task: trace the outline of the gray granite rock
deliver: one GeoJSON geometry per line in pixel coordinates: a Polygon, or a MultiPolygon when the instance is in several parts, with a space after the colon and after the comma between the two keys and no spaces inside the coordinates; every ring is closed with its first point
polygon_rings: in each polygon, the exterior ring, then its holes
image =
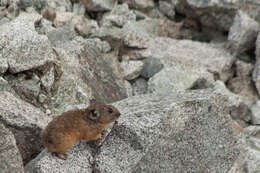
{"type": "Polygon", "coordinates": [[[70,12],[56,12],[56,16],[53,23],[54,23],[54,26],[58,28],[59,27],[61,27],[65,25],[69,24],[74,16],[74,13],[70,12]]]}
{"type": "Polygon", "coordinates": [[[257,39],[255,45],[256,43],[255,56],[256,54],[256,59],[259,60],[260,58],[260,34],[258,34],[257,39]]]}
{"type": "Polygon", "coordinates": [[[226,103],[224,97],[218,94],[214,94],[214,90],[203,90],[183,93],[169,93],[162,95],[147,95],[132,97],[121,101],[115,104],[122,114],[116,126],[100,149],[96,156],[95,167],[96,172],[171,172],[173,169],[176,172],[198,172],[202,171],[211,172],[227,172],[237,158],[239,153],[238,140],[237,132],[233,129],[229,115],[225,111],[226,103]]]}
{"type": "Polygon", "coordinates": [[[14,172],[19,173],[23,173],[24,171],[22,159],[21,155],[18,148],[17,147],[15,138],[11,131],[10,131],[0,122],[0,164],[0,168],[1,172],[5,173],[10,173],[14,172]]]}
{"type": "Polygon", "coordinates": [[[36,68],[54,60],[55,56],[52,49],[49,41],[47,37],[43,35],[39,35],[35,30],[34,24],[37,18],[30,18],[24,15],[21,15],[9,23],[0,27],[0,56],[6,58],[9,65],[9,70],[11,73],[15,73],[36,68]]]}
{"type": "Polygon", "coordinates": [[[236,15],[234,19],[234,21],[229,31],[228,40],[230,45],[231,51],[237,55],[249,50],[255,47],[255,43],[258,33],[260,29],[259,28],[260,26],[258,22],[251,18],[244,12],[240,10],[239,10],[236,15]]]}
{"type": "Polygon", "coordinates": [[[100,12],[109,11],[113,9],[117,2],[116,0],[105,0],[107,1],[99,0],[81,0],[81,1],[84,5],[87,11],[100,12]]]}
{"type": "Polygon", "coordinates": [[[81,3],[73,3],[73,9],[72,10],[74,14],[80,15],[84,15],[86,11],[85,6],[81,3]]]}
{"type": "Polygon", "coordinates": [[[165,1],[159,1],[159,10],[165,15],[171,19],[174,19],[175,17],[175,6],[169,2],[165,1]]]}
{"type": "Polygon", "coordinates": [[[5,17],[11,20],[18,16],[20,11],[19,6],[18,8],[19,0],[2,0],[0,3],[0,12],[1,10],[0,18],[1,20],[4,16],[5,17]]]}
{"type": "Polygon", "coordinates": [[[176,64],[182,64],[187,65],[194,69],[199,68],[203,68],[210,73],[214,74],[215,78],[223,81],[227,81],[233,74],[233,69],[231,68],[235,60],[235,57],[230,55],[227,51],[223,49],[213,45],[187,40],[178,40],[167,38],[156,37],[156,38],[150,40],[148,48],[143,50],[133,50],[128,52],[128,56],[132,59],[157,58],[167,67],[172,66],[176,64]]]}
{"type": "Polygon", "coordinates": [[[131,83],[126,80],[124,82],[126,90],[127,96],[128,97],[133,96],[133,89],[131,85],[131,83]]]}
{"type": "Polygon", "coordinates": [[[124,60],[120,63],[120,67],[123,69],[124,79],[128,80],[132,80],[137,78],[141,73],[143,66],[143,62],[141,61],[134,61],[124,60]]]}
{"type": "Polygon", "coordinates": [[[8,60],[5,58],[1,56],[1,53],[0,55],[0,75],[3,75],[8,69],[8,60]]]}
{"type": "Polygon", "coordinates": [[[180,64],[176,64],[175,66],[170,67],[166,67],[149,79],[148,84],[148,89],[149,93],[155,93],[153,92],[160,93],[168,93],[190,89],[195,85],[198,80],[200,80],[204,79],[209,81],[213,81],[213,77],[210,73],[206,73],[202,68],[202,70],[190,68],[189,66],[184,66],[180,64]]]}
{"type": "Polygon", "coordinates": [[[227,0],[211,0],[207,1],[189,0],[185,1],[181,0],[174,0],[173,2],[175,5],[176,9],[179,13],[184,14],[188,17],[192,19],[194,19],[198,21],[204,26],[217,29],[217,30],[228,31],[231,26],[233,22],[233,19],[236,13],[238,2],[237,0],[233,1],[227,0]]]}
{"type": "Polygon", "coordinates": [[[46,0],[46,5],[45,3],[44,8],[43,12],[44,11],[47,9],[48,9],[58,12],[71,12],[72,10],[72,4],[70,0],[46,0]]]}
{"type": "Polygon", "coordinates": [[[148,78],[150,78],[161,70],[164,66],[161,62],[160,59],[150,58],[146,58],[148,59],[143,60],[144,64],[141,74],[141,76],[147,79],[148,78]]]}
{"type": "Polygon", "coordinates": [[[101,21],[101,25],[104,26],[111,26],[113,25],[119,27],[123,27],[123,25],[130,21],[134,21],[136,20],[136,16],[132,10],[129,10],[128,6],[125,2],[124,4],[115,6],[112,11],[104,15],[101,21]]]}
{"type": "Polygon", "coordinates": [[[80,35],[84,37],[87,37],[91,35],[91,34],[95,34],[99,29],[98,23],[94,20],[85,20],[87,19],[83,20],[82,22],[76,24],[75,27],[76,32],[80,35]]]}
{"type": "Polygon", "coordinates": [[[259,95],[260,93],[260,59],[257,59],[256,63],[255,64],[253,72],[252,77],[253,80],[258,93],[259,95]]]}
{"type": "Polygon", "coordinates": [[[41,137],[41,131],[47,124],[50,120],[46,115],[37,108],[19,99],[18,99],[8,92],[1,92],[0,97],[1,97],[0,102],[0,121],[6,125],[13,133],[15,137],[17,145],[21,153],[24,163],[26,163],[42,150],[41,137]]]}
{"type": "Polygon", "coordinates": [[[259,125],[260,123],[260,101],[258,101],[251,107],[252,115],[252,124],[255,125],[259,125]]]}
{"type": "Polygon", "coordinates": [[[139,9],[139,10],[150,9],[154,7],[155,5],[153,1],[154,0],[118,0],[121,2],[127,3],[131,9],[132,8],[139,9]]]}
{"type": "Polygon", "coordinates": [[[148,85],[147,81],[143,78],[139,78],[137,79],[132,83],[132,87],[133,93],[131,93],[135,96],[136,95],[142,95],[147,93],[148,91],[148,85]]]}

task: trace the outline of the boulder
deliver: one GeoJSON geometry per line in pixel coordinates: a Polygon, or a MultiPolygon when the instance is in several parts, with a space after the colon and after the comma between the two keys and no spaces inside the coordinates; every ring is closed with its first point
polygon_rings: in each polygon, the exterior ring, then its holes
{"type": "Polygon", "coordinates": [[[142,95],[147,93],[148,91],[148,85],[147,81],[143,78],[139,78],[135,80],[132,84],[132,95],[142,95]]]}
{"type": "Polygon", "coordinates": [[[15,138],[11,131],[10,131],[0,122],[0,164],[0,168],[1,172],[5,172],[10,173],[8,172],[24,173],[23,163],[21,155],[17,146],[15,138]]]}
{"type": "Polygon", "coordinates": [[[120,64],[121,67],[123,71],[124,77],[124,79],[128,80],[132,80],[137,78],[141,73],[143,66],[143,62],[141,61],[135,61],[123,60],[120,64]]]}
{"type": "Polygon", "coordinates": [[[117,1],[115,0],[108,0],[104,1],[96,0],[81,0],[81,1],[84,5],[87,11],[98,12],[100,12],[109,11],[113,9],[117,1]]]}
{"type": "Polygon", "coordinates": [[[16,140],[17,145],[21,153],[24,163],[26,163],[30,160],[43,149],[41,141],[41,131],[47,124],[50,120],[41,110],[19,99],[18,99],[8,92],[1,92],[0,97],[1,97],[0,102],[0,121],[8,127],[12,131],[16,140]]]}

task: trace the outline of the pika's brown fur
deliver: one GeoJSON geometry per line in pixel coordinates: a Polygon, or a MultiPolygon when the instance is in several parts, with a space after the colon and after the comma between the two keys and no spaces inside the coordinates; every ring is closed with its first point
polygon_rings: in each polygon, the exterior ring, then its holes
{"type": "Polygon", "coordinates": [[[120,115],[120,113],[115,107],[111,105],[107,105],[101,102],[91,101],[91,104],[85,109],[73,110],[65,112],[61,115],[54,118],[47,126],[44,130],[42,137],[43,145],[47,148],[49,152],[56,153],[60,158],[67,159],[65,152],[69,150],[73,147],[75,143],[81,140],[85,140],[89,141],[96,140],[101,138],[101,134],[108,124],[118,119],[120,115]]]}

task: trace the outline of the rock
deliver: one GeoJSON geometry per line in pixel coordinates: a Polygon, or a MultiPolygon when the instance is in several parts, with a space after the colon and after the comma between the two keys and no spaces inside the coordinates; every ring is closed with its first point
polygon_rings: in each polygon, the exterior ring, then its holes
{"type": "Polygon", "coordinates": [[[46,35],[50,32],[55,30],[57,29],[52,26],[52,22],[44,18],[42,18],[36,25],[35,23],[35,28],[38,33],[39,34],[44,35],[42,34],[46,35]]]}
{"type": "Polygon", "coordinates": [[[258,100],[257,93],[253,82],[251,78],[253,69],[253,65],[248,63],[242,62],[244,61],[237,60],[235,64],[236,69],[235,76],[228,81],[227,86],[230,90],[236,94],[240,95],[245,102],[252,103],[258,100]]]}
{"type": "Polygon", "coordinates": [[[256,42],[256,47],[255,51],[256,59],[259,60],[260,58],[260,34],[258,34],[256,42]]]}
{"type": "Polygon", "coordinates": [[[250,173],[255,173],[259,171],[259,169],[260,163],[259,165],[260,157],[259,158],[260,151],[259,146],[260,142],[259,137],[259,126],[249,126],[244,130],[245,136],[243,139],[243,149],[239,157],[232,167],[230,171],[227,173],[241,173],[245,172],[250,173]]]}
{"type": "Polygon", "coordinates": [[[7,17],[7,18],[12,20],[13,19],[18,16],[20,11],[18,6],[19,0],[2,0],[0,3],[0,20],[3,17],[7,17]]]}
{"type": "Polygon", "coordinates": [[[49,93],[50,93],[51,89],[53,86],[55,82],[55,70],[53,66],[44,74],[43,75],[41,78],[41,83],[45,90],[49,93]]]}
{"type": "Polygon", "coordinates": [[[52,10],[56,12],[71,12],[72,10],[72,5],[70,0],[46,0],[45,10],[50,9],[48,10],[52,10]]]}
{"type": "Polygon", "coordinates": [[[62,48],[55,48],[55,50],[60,59],[60,63],[61,67],[63,73],[59,80],[55,85],[57,89],[51,100],[48,103],[48,108],[53,112],[59,114],[69,105],[82,104],[88,104],[91,98],[95,98],[104,102],[108,103],[122,99],[126,97],[126,93],[123,82],[122,82],[116,77],[111,68],[105,61],[103,58],[103,54],[109,50],[109,45],[107,42],[103,42],[98,39],[84,39],[80,37],[76,37],[73,41],[65,43],[62,48]]]}
{"type": "Polygon", "coordinates": [[[215,94],[213,90],[202,90],[200,91],[173,93],[169,93],[162,95],[147,95],[131,97],[114,104],[122,113],[117,125],[113,129],[95,157],[95,171],[100,172],[170,172],[174,170],[177,172],[227,172],[238,157],[239,152],[238,137],[237,133],[232,126],[232,122],[227,112],[225,111],[227,102],[221,95],[215,94]],[[214,165],[211,161],[214,160],[214,165]]]}
{"type": "Polygon", "coordinates": [[[81,1],[84,5],[87,11],[98,12],[100,12],[109,11],[113,9],[117,1],[115,0],[108,0],[104,1],[96,0],[81,0],[81,1]]]}
{"type": "Polygon", "coordinates": [[[127,97],[133,96],[133,89],[130,83],[131,82],[129,82],[126,80],[124,80],[125,87],[126,89],[127,97]]]}
{"type": "Polygon", "coordinates": [[[27,103],[21,100],[16,98],[11,94],[7,92],[1,92],[0,97],[1,95],[0,104],[0,121],[6,125],[13,133],[15,137],[17,145],[21,153],[24,163],[26,163],[42,150],[41,137],[41,133],[42,129],[46,126],[50,119],[42,112],[38,109],[27,103]]]}
{"type": "Polygon", "coordinates": [[[130,11],[127,4],[125,3],[121,5],[118,5],[110,12],[102,18],[101,23],[102,26],[111,26],[113,25],[119,27],[123,27],[127,22],[134,21],[136,20],[136,16],[132,10],[130,11]]]}
{"type": "Polygon", "coordinates": [[[68,156],[68,159],[64,161],[60,159],[48,152],[47,153],[47,149],[43,150],[35,159],[28,163],[25,167],[25,172],[28,173],[46,173],[67,172],[90,172],[94,169],[92,168],[93,158],[91,154],[91,149],[86,142],[79,142],[71,151],[67,152],[68,156]]]}
{"type": "Polygon", "coordinates": [[[257,90],[258,94],[260,94],[260,60],[258,59],[255,64],[255,65],[252,77],[254,83],[257,90]]]}
{"type": "Polygon", "coordinates": [[[255,104],[251,107],[252,115],[252,124],[257,125],[259,125],[260,123],[260,101],[257,101],[256,104],[255,104]]]}
{"type": "Polygon", "coordinates": [[[164,13],[163,14],[171,19],[175,19],[175,9],[174,5],[169,3],[170,2],[164,1],[159,1],[159,8],[160,12],[164,13]]]}
{"type": "Polygon", "coordinates": [[[136,59],[153,58],[159,59],[166,66],[171,66],[176,64],[180,64],[187,65],[194,69],[199,68],[203,68],[210,73],[214,74],[215,78],[223,81],[227,81],[233,74],[232,66],[235,59],[236,58],[232,56],[227,52],[224,49],[211,45],[188,40],[178,40],[167,38],[163,38],[157,37],[150,40],[148,48],[143,50],[134,50],[127,52],[128,56],[132,59],[136,59]]]}
{"type": "Polygon", "coordinates": [[[21,155],[18,148],[17,147],[15,139],[13,134],[1,123],[0,124],[0,167],[1,172],[12,172],[23,173],[24,171],[22,159],[21,155]]]}
{"type": "Polygon", "coordinates": [[[134,96],[137,95],[142,95],[147,93],[148,85],[148,84],[146,80],[142,78],[139,78],[135,80],[132,85],[132,90],[134,91],[132,91],[134,96]]]}
{"type": "Polygon", "coordinates": [[[190,89],[195,85],[197,81],[203,79],[213,81],[213,76],[210,74],[205,72],[205,70],[196,70],[191,68],[187,66],[184,66],[180,64],[176,64],[176,66],[168,67],[164,68],[158,73],[149,79],[148,84],[148,89],[149,93],[155,93],[153,92],[160,93],[168,93],[190,89]]]}
{"type": "Polygon", "coordinates": [[[153,1],[154,0],[118,0],[121,2],[127,3],[131,9],[132,8],[141,10],[148,9],[152,9],[155,5],[153,1]]]}
{"type": "Polygon", "coordinates": [[[43,35],[39,35],[35,30],[34,23],[37,22],[32,20],[35,20],[26,16],[21,15],[9,23],[0,27],[0,56],[6,58],[9,65],[9,71],[12,73],[17,73],[19,72],[37,68],[37,67],[42,66],[49,62],[52,62],[55,58],[54,54],[49,41],[47,37],[43,35]]]}
{"type": "Polygon", "coordinates": [[[124,79],[128,80],[132,80],[138,77],[141,73],[143,66],[143,62],[141,61],[133,61],[123,60],[120,64],[120,65],[123,70],[124,75],[124,79]]]}
{"type": "Polygon", "coordinates": [[[178,12],[192,19],[199,21],[202,25],[210,28],[214,28],[221,31],[228,31],[231,26],[233,22],[233,19],[236,13],[237,7],[237,2],[239,1],[222,0],[208,1],[197,1],[189,0],[185,1],[181,0],[175,0],[175,7],[178,12]]]}
{"type": "Polygon", "coordinates": [[[150,58],[148,58],[143,61],[144,63],[143,70],[142,68],[141,76],[147,79],[150,78],[160,71],[163,67],[164,66],[161,62],[160,59],[150,58]]]}
{"type": "Polygon", "coordinates": [[[228,98],[230,105],[229,104],[230,110],[230,114],[231,118],[237,122],[239,126],[243,127],[247,127],[249,123],[251,120],[252,115],[251,110],[251,104],[243,101],[243,97],[240,96],[231,92],[231,91],[226,88],[225,84],[221,81],[216,81],[214,84],[213,88],[217,91],[216,92],[220,93],[224,95],[228,98]]]}
{"type": "Polygon", "coordinates": [[[8,63],[7,59],[1,56],[1,53],[0,55],[0,75],[4,74],[8,69],[8,63]]]}
{"type": "Polygon", "coordinates": [[[84,21],[75,25],[75,29],[78,34],[84,37],[87,37],[97,32],[99,28],[98,23],[94,20],[84,20],[84,21]]]}
{"type": "Polygon", "coordinates": [[[248,16],[247,14],[242,11],[239,10],[236,15],[234,19],[234,22],[230,29],[228,37],[228,39],[231,49],[231,51],[235,53],[236,54],[240,54],[253,48],[254,48],[256,39],[258,34],[260,25],[253,19],[248,16]]]}
{"type": "Polygon", "coordinates": [[[73,9],[72,10],[74,14],[79,15],[84,15],[86,11],[85,6],[81,3],[73,3],[73,9]]]}
{"type": "Polygon", "coordinates": [[[6,80],[2,77],[0,77],[0,91],[5,91],[9,92],[13,94],[15,94],[15,92],[13,88],[12,89],[11,84],[10,86],[7,80],[6,80]]]}
{"type": "Polygon", "coordinates": [[[74,15],[72,12],[57,12],[56,14],[56,18],[54,20],[54,26],[56,27],[60,27],[66,25],[70,23],[74,15]]]}
{"type": "Polygon", "coordinates": [[[41,9],[44,8],[47,2],[46,0],[20,0],[19,3],[19,7],[24,10],[27,10],[29,8],[41,9]]]}
{"type": "Polygon", "coordinates": [[[46,34],[49,40],[53,46],[58,47],[62,47],[66,44],[72,40],[76,37],[76,34],[74,30],[69,26],[65,26],[58,28],[50,31],[46,34]]]}

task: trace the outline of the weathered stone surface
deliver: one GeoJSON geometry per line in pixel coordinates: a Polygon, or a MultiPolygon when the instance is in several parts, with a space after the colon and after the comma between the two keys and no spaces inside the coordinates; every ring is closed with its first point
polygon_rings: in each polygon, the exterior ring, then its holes
{"type": "Polygon", "coordinates": [[[105,11],[109,11],[113,9],[117,1],[115,0],[108,0],[104,1],[96,0],[81,0],[81,1],[84,5],[87,11],[101,12],[105,11]]]}
{"type": "Polygon", "coordinates": [[[184,93],[170,93],[163,95],[148,95],[132,97],[114,104],[122,113],[118,123],[112,131],[96,156],[95,166],[96,172],[171,172],[173,169],[176,172],[198,172],[202,171],[211,172],[228,172],[239,153],[236,133],[232,127],[231,121],[228,113],[224,111],[226,106],[225,100],[222,96],[215,94],[213,90],[196,91],[184,93]]]}
{"type": "Polygon", "coordinates": [[[159,10],[165,15],[171,19],[174,19],[175,17],[175,9],[174,5],[166,1],[159,1],[159,10]]]}
{"type": "Polygon", "coordinates": [[[148,78],[150,78],[157,73],[162,69],[164,65],[161,63],[160,59],[150,58],[148,58],[143,61],[144,63],[143,70],[142,68],[141,76],[147,79],[148,78]]]}
{"type": "Polygon", "coordinates": [[[259,147],[260,143],[259,134],[260,130],[259,126],[248,126],[244,131],[245,137],[241,138],[243,139],[243,150],[240,155],[236,162],[234,164],[231,169],[228,173],[255,173],[259,172],[260,164],[259,165],[260,159],[260,149],[259,147]]]}
{"type": "Polygon", "coordinates": [[[256,48],[255,52],[256,58],[258,61],[260,58],[260,34],[258,34],[256,42],[256,48]]]}
{"type": "Polygon", "coordinates": [[[236,54],[240,54],[244,52],[253,48],[254,48],[256,39],[259,31],[260,30],[259,28],[260,26],[258,22],[251,18],[244,12],[239,10],[236,15],[234,19],[233,25],[231,27],[229,31],[228,39],[230,46],[232,52],[236,54]]]}
{"type": "Polygon", "coordinates": [[[142,78],[139,78],[135,80],[132,85],[133,93],[134,97],[135,95],[139,95],[146,94],[147,93],[148,85],[147,81],[146,80],[142,78]]]}
{"type": "Polygon", "coordinates": [[[75,25],[75,29],[79,35],[84,36],[82,37],[86,37],[97,32],[99,28],[99,27],[96,21],[94,20],[85,20],[75,25]]]}
{"type": "Polygon", "coordinates": [[[182,64],[187,65],[194,69],[199,68],[205,68],[209,72],[215,75],[215,78],[223,81],[227,81],[233,74],[231,67],[235,59],[236,58],[232,56],[227,52],[223,49],[205,43],[201,43],[187,40],[178,40],[167,38],[163,38],[157,37],[150,40],[148,48],[143,50],[136,50],[128,52],[128,56],[132,59],[156,58],[161,60],[162,63],[166,66],[170,66],[181,63],[182,64]]]}
{"type": "Polygon", "coordinates": [[[192,88],[198,80],[202,80],[203,79],[211,81],[213,81],[213,77],[210,73],[206,73],[205,70],[200,70],[198,69],[196,70],[188,66],[184,66],[180,64],[176,64],[175,66],[163,68],[160,72],[151,77],[148,82],[148,89],[149,93],[154,93],[152,92],[161,93],[169,93],[173,92],[186,90],[192,88]]]}
{"type": "Polygon", "coordinates": [[[153,1],[154,0],[120,0],[118,1],[126,3],[130,6],[129,7],[142,10],[143,9],[150,9],[154,7],[155,5],[153,1]]]}
{"type": "Polygon", "coordinates": [[[84,15],[86,11],[84,4],[80,3],[73,3],[73,9],[72,10],[74,14],[80,15],[84,15]]]}
{"type": "Polygon", "coordinates": [[[126,90],[127,96],[128,97],[133,96],[133,89],[131,85],[131,83],[126,80],[124,82],[126,90]]]}
{"type": "Polygon", "coordinates": [[[260,59],[258,59],[255,64],[253,73],[252,78],[253,80],[258,93],[259,95],[260,93],[260,59]]]}
{"type": "Polygon", "coordinates": [[[109,26],[114,25],[119,27],[123,27],[123,25],[129,21],[134,21],[136,20],[136,16],[132,10],[129,10],[128,5],[125,3],[121,5],[118,5],[110,12],[103,17],[101,23],[102,26],[109,26]]]}
{"type": "Polygon", "coordinates": [[[56,15],[56,17],[54,21],[54,25],[57,27],[60,27],[70,23],[74,15],[72,12],[57,12],[56,15]]]}
{"type": "Polygon", "coordinates": [[[108,103],[119,100],[126,97],[126,93],[123,82],[121,84],[119,79],[116,77],[111,68],[105,61],[103,58],[103,53],[109,51],[110,47],[107,42],[103,42],[98,39],[84,39],[80,37],[76,37],[76,39],[66,44],[61,48],[55,48],[59,58],[63,74],[59,80],[55,85],[57,88],[57,90],[48,104],[49,109],[55,112],[61,113],[69,105],[89,103],[90,98],[96,98],[97,100],[101,100],[108,103]]]}
{"type": "Polygon", "coordinates": [[[57,12],[68,12],[72,11],[72,5],[70,0],[47,0],[47,2],[45,6],[45,9],[49,9],[57,12]]]}
{"type": "Polygon", "coordinates": [[[242,62],[244,61],[237,60],[235,63],[235,69],[236,67],[235,73],[235,77],[232,78],[228,81],[227,86],[230,90],[236,94],[240,95],[243,100],[248,103],[252,103],[256,101],[258,99],[257,92],[255,88],[254,84],[252,80],[253,64],[242,62]]]}
{"type": "Polygon", "coordinates": [[[208,1],[188,0],[175,0],[175,2],[176,10],[180,13],[184,14],[190,18],[197,20],[203,25],[208,27],[213,28],[224,31],[228,31],[233,22],[233,19],[236,13],[238,0],[233,1],[227,0],[212,0],[208,1]]]}
{"type": "Polygon", "coordinates": [[[9,19],[13,19],[18,16],[20,11],[18,6],[19,0],[2,0],[0,3],[0,19],[4,17],[8,18],[9,19]]]}
{"type": "Polygon", "coordinates": [[[9,66],[9,70],[11,73],[15,73],[36,68],[54,60],[55,56],[52,49],[47,37],[43,35],[39,35],[35,30],[34,23],[33,18],[29,18],[21,15],[15,19],[11,22],[7,24],[0,27],[0,53],[1,57],[5,57],[7,59],[9,66]]]}
{"type": "Polygon", "coordinates": [[[7,59],[2,57],[0,53],[0,75],[4,74],[7,70],[8,68],[8,63],[7,59]]]}
{"type": "Polygon", "coordinates": [[[260,101],[258,101],[251,107],[252,115],[252,124],[257,125],[259,125],[260,123],[260,101]]]}
{"type": "Polygon", "coordinates": [[[123,60],[120,64],[120,65],[123,70],[124,78],[127,80],[132,80],[138,77],[141,73],[143,66],[143,62],[141,61],[135,61],[123,60]]]}
{"type": "Polygon", "coordinates": [[[16,141],[11,131],[10,131],[0,122],[0,164],[0,168],[1,172],[5,173],[13,173],[11,172],[23,173],[24,171],[22,159],[19,150],[16,145],[16,141]]]}
{"type": "Polygon", "coordinates": [[[92,172],[93,169],[91,163],[93,163],[93,157],[91,154],[91,149],[87,142],[79,142],[71,151],[67,152],[68,156],[68,159],[64,161],[60,159],[48,152],[47,153],[47,149],[43,150],[35,159],[28,163],[25,167],[25,172],[28,173],[47,173],[68,172],[92,172]]]}
{"type": "Polygon", "coordinates": [[[38,109],[27,103],[15,97],[11,94],[7,92],[1,92],[0,97],[1,97],[0,102],[0,121],[6,125],[13,133],[15,137],[17,144],[22,156],[24,163],[28,162],[34,155],[39,153],[42,149],[41,140],[41,130],[46,126],[50,119],[42,112],[38,109]]]}

